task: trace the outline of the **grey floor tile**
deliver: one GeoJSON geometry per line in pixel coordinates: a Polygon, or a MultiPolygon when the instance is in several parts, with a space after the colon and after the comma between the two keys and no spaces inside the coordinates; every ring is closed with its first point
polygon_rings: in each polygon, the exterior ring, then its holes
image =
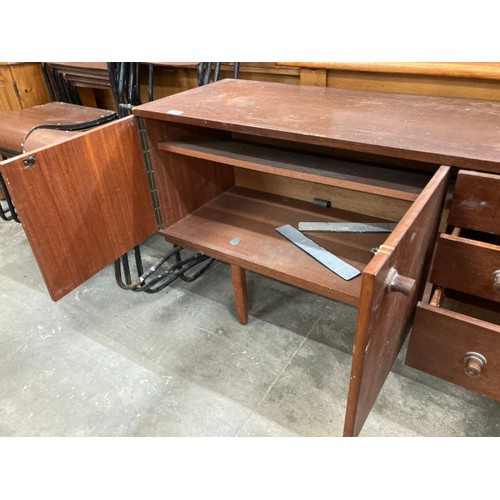
{"type": "Polygon", "coordinates": [[[327,299],[281,282],[260,276],[254,273],[249,273],[248,286],[249,300],[251,300],[251,311],[252,315],[269,323],[275,324],[304,336],[310,331],[322,316],[326,308],[331,301],[327,299]]]}
{"type": "Polygon", "coordinates": [[[0,276],[11,279],[14,283],[26,287],[25,294],[30,293],[31,290],[46,293],[46,288],[30,247],[26,239],[26,237],[21,225],[16,223],[0,221],[0,276]]]}
{"type": "Polygon", "coordinates": [[[142,412],[130,429],[130,435],[135,436],[160,437],[218,437],[235,436],[243,424],[249,417],[251,410],[217,393],[204,388],[175,374],[168,376],[163,376],[168,382],[151,405],[142,412]]]}
{"type": "MultiPolygon", "coordinates": [[[[300,436],[342,436],[352,356],[326,346],[322,343],[308,339],[301,348],[258,408],[255,413],[300,436]]],[[[392,437],[397,436],[419,436],[442,437],[467,436],[500,436],[500,403],[475,394],[472,402],[419,383],[396,373],[390,373],[360,435],[365,437],[374,436],[392,437]]]]}
{"type": "Polygon", "coordinates": [[[165,368],[156,372],[151,369],[159,366],[118,342],[114,344],[97,342],[99,332],[114,331],[118,340],[124,331],[107,308],[99,314],[92,310],[93,295],[66,300],[65,304],[53,304],[48,297],[30,305],[29,314],[18,314],[26,305],[13,297],[2,296],[4,308],[12,314],[2,315],[9,328],[2,328],[0,338],[0,435],[7,436],[200,436],[235,435],[249,415],[251,410],[200,386],[165,368]],[[86,302],[85,310],[92,311],[90,324],[81,321],[81,315],[72,309],[86,302]]]}
{"type": "Polygon", "coordinates": [[[333,350],[321,343],[307,340],[300,349],[256,410],[259,415],[300,436],[328,436],[337,437],[342,435],[348,385],[351,363],[351,357],[337,350],[333,350]]]}
{"type": "Polygon", "coordinates": [[[460,398],[426,386],[394,373],[390,373],[368,418],[361,432],[360,436],[397,436],[402,434],[432,437],[472,437],[477,436],[500,437],[500,403],[484,398],[479,405],[469,403],[460,398]]]}
{"type": "MultiPolygon", "coordinates": [[[[263,276],[247,271],[246,273],[249,304],[249,314],[254,317],[302,335],[306,334],[317,321],[330,301],[322,297],[263,276]],[[301,314],[295,314],[300,307],[301,314]]],[[[234,298],[232,286],[230,265],[220,262],[216,262],[202,279],[188,284],[181,281],[175,283],[175,287],[188,290],[196,294],[224,304],[235,314],[234,298]]]]}
{"type": "MultiPolygon", "coordinates": [[[[287,363],[303,339],[294,333],[251,317],[247,325],[241,325],[227,307],[188,292],[173,291],[171,301],[160,306],[152,305],[142,306],[140,330],[108,328],[99,333],[96,340],[115,349],[121,347],[143,358],[158,373],[173,371],[192,381],[226,397],[252,407],[259,401],[283,366],[287,363]]],[[[121,318],[125,324],[133,323],[136,312],[130,311],[121,318]]]]}
{"type": "Polygon", "coordinates": [[[4,422],[0,423],[0,440],[3,438],[13,437],[17,437],[15,431],[7,425],[4,422]]]}
{"type": "Polygon", "coordinates": [[[309,335],[309,339],[318,341],[326,346],[339,350],[350,355],[353,349],[357,319],[358,308],[330,300],[326,303],[324,314],[322,314],[318,321],[314,326],[309,335]]]}
{"type": "Polygon", "coordinates": [[[35,307],[32,319],[26,321],[21,331],[14,326],[9,337],[2,336],[0,361],[0,421],[11,429],[10,435],[23,436],[115,436],[126,435],[133,418],[148,401],[151,396],[148,389],[152,382],[161,383],[161,377],[99,345],[80,334],[64,327],[48,328],[36,317],[38,312],[35,307]]]}
{"type": "Polygon", "coordinates": [[[240,437],[297,437],[298,435],[289,429],[280,425],[276,422],[259,414],[258,412],[254,412],[239,431],[237,435],[240,437]]]}

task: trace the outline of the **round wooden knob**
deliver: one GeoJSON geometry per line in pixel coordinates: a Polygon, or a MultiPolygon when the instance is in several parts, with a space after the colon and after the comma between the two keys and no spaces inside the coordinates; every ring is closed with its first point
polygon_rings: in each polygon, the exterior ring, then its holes
{"type": "Polygon", "coordinates": [[[471,377],[479,377],[486,366],[486,358],[478,353],[472,352],[468,352],[464,358],[464,370],[465,374],[471,377]]]}
{"type": "Polygon", "coordinates": [[[406,296],[410,296],[413,291],[415,284],[415,280],[398,274],[397,270],[395,268],[391,268],[388,273],[385,283],[386,289],[390,292],[397,292],[401,293],[406,296]]]}
{"type": "Polygon", "coordinates": [[[493,272],[493,288],[496,293],[500,293],[500,270],[495,270],[497,271],[493,272]]]}

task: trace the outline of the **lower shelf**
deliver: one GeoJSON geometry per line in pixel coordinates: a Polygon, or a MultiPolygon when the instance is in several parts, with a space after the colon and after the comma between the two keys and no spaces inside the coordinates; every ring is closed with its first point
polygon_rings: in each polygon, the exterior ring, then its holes
{"type": "MultiPolygon", "coordinates": [[[[336,221],[375,222],[380,220],[354,213],[318,207],[308,203],[234,186],[193,213],[160,232],[169,242],[204,253],[222,261],[240,266],[278,280],[351,305],[358,306],[361,284],[361,275],[347,282],[336,275],[280,235],[275,228],[288,223],[297,229],[299,221],[336,221]]],[[[306,235],[318,244],[361,271],[372,257],[371,249],[380,245],[385,241],[387,234],[353,234],[309,233],[306,235]]]]}

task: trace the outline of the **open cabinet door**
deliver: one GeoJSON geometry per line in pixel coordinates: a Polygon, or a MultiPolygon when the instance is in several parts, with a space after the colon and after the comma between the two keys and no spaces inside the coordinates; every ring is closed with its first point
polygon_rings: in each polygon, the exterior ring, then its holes
{"type": "Polygon", "coordinates": [[[3,162],[0,167],[26,234],[53,301],[58,300],[125,253],[155,233],[157,229],[136,117],[128,117],[97,128],[60,143],[33,151],[3,162]]]}
{"type": "Polygon", "coordinates": [[[360,301],[357,326],[354,344],[352,366],[344,430],[344,436],[354,436],[358,435],[390,371],[404,341],[412,319],[417,301],[422,294],[429,267],[442,210],[450,168],[441,166],[380,249],[363,271],[360,301]]]}

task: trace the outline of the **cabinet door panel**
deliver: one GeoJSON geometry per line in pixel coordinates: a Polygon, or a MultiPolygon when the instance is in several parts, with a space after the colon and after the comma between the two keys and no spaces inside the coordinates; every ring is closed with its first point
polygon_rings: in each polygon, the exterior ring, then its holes
{"type": "Polygon", "coordinates": [[[155,232],[156,225],[137,123],[135,117],[128,117],[81,134],[69,140],[22,155],[3,162],[0,167],[52,299],[58,300],[155,232]]]}
{"type": "Polygon", "coordinates": [[[446,189],[450,168],[442,166],[436,173],[384,244],[363,271],[359,312],[353,352],[353,359],[344,432],[346,436],[358,435],[390,371],[404,340],[413,316],[417,301],[422,294],[436,236],[446,189]]]}

